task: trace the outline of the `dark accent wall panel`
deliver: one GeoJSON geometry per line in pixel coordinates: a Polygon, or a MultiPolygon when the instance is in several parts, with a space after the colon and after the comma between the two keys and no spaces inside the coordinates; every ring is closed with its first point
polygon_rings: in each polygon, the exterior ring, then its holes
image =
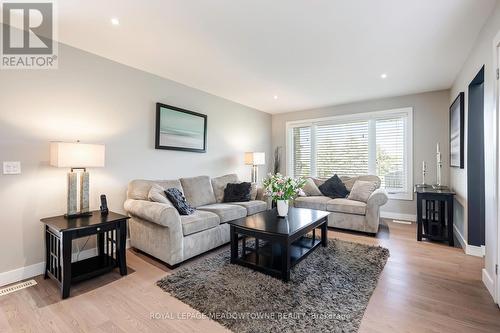
{"type": "Polygon", "coordinates": [[[468,222],[468,244],[476,246],[480,246],[485,244],[485,177],[484,152],[484,65],[469,86],[468,91],[468,113],[467,160],[467,164],[468,222]]]}

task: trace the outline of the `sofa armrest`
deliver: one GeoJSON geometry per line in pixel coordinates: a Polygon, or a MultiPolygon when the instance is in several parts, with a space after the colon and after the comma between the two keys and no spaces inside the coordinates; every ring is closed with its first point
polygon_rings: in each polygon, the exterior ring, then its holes
{"type": "Polygon", "coordinates": [[[378,207],[382,206],[387,203],[388,199],[388,195],[385,189],[379,188],[372,193],[367,202],[367,207],[378,207]]]}
{"type": "Polygon", "coordinates": [[[385,204],[388,200],[388,195],[385,189],[379,188],[372,193],[367,202],[365,232],[376,234],[378,232],[380,219],[380,207],[385,204]]]}
{"type": "Polygon", "coordinates": [[[169,227],[173,229],[181,228],[181,223],[180,216],[176,209],[173,207],[160,203],[141,200],[127,199],[124,204],[124,209],[131,215],[146,221],[160,225],[164,227],[169,227]]]}

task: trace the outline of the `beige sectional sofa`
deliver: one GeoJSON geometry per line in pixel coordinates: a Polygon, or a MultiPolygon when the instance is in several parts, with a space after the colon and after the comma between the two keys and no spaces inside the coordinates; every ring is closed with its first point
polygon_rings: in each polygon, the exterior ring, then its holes
{"type": "Polygon", "coordinates": [[[239,182],[237,175],[232,174],[211,179],[207,176],[158,181],[144,180],[134,180],[129,183],[126,200],[124,207],[130,216],[129,225],[131,246],[155,257],[172,266],[176,265],[188,259],[224,244],[230,241],[229,226],[226,222],[263,211],[268,208],[267,202],[263,201],[263,190],[254,188],[252,192],[252,200],[247,202],[223,203],[224,190],[227,184],[239,182]],[[190,205],[197,209],[193,215],[180,215],[168,200],[164,203],[149,201],[149,191],[155,183],[165,189],[174,187],[181,191],[190,205]]]}
{"type": "MultiPolygon", "coordinates": [[[[332,227],[376,234],[379,228],[380,208],[389,200],[385,190],[380,188],[380,180],[377,176],[368,175],[356,177],[339,177],[350,192],[356,180],[371,181],[376,182],[377,189],[372,193],[367,202],[356,201],[342,198],[332,199],[328,197],[319,195],[307,196],[302,196],[295,199],[294,204],[295,207],[323,210],[332,212],[328,218],[328,225],[332,227]]],[[[319,186],[327,179],[322,179],[312,178],[316,185],[319,186]]]]}

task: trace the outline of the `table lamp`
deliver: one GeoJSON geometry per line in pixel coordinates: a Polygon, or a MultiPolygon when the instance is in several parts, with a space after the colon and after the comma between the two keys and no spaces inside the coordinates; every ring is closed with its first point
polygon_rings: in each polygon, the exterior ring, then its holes
{"type": "Polygon", "coordinates": [[[93,215],[89,210],[89,174],[86,168],[100,167],[104,167],[105,159],[105,145],[75,143],[57,142],[50,142],[50,165],[55,167],[64,168],[70,168],[68,175],[67,212],[65,215],[66,218],[73,218],[93,215]],[[78,199],[79,195],[79,210],[77,206],[78,199]],[[79,173],[74,171],[82,171],[79,173]],[[79,192],[78,189],[78,182],[79,184],[79,192]]]}
{"type": "Polygon", "coordinates": [[[263,152],[245,152],[245,164],[248,165],[252,165],[252,182],[257,184],[258,180],[258,166],[261,165],[265,165],[265,153],[263,152]]]}

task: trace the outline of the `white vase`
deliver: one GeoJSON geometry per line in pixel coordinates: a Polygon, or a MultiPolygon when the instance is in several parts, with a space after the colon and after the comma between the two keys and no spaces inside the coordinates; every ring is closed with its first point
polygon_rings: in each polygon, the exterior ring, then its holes
{"type": "Polygon", "coordinates": [[[278,216],[283,217],[287,216],[289,208],[289,201],[287,200],[277,200],[277,204],[278,216]]]}

